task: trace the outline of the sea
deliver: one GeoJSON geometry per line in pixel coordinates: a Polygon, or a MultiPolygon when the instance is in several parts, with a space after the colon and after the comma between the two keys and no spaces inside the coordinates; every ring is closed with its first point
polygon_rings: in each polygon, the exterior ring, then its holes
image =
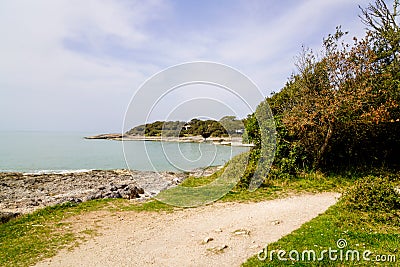
{"type": "Polygon", "coordinates": [[[125,169],[144,171],[188,171],[199,168],[222,165],[229,161],[232,157],[248,150],[250,148],[216,145],[209,143],[191,143],[148,141],[124,141],[87,139],[83,137],[93,135],[93,133],[41,132],[18,131],[20,132],[0,132],[0,172],[47,173],[54,173],[77,172],[92,170],[125,169]]]}

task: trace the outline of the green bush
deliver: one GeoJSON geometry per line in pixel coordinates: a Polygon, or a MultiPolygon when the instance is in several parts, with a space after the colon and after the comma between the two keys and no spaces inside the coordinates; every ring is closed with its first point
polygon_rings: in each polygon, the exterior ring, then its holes
{"type": "Polygon", "coordinates": [[[345,193],[343,198],[346,206],[350,209],[363,211],[382,212],[396,212],[400,211],[400,194],[396,192],[394,183],[386,177],[367,176],[355,182],[354,186],[353,186],[345,193]]]}

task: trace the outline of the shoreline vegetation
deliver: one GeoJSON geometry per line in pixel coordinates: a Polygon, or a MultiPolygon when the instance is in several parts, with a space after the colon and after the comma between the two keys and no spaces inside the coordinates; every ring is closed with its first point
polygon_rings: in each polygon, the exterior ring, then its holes
{"type": "Polygon", "coordinates": [[[180,121],[158,121],[137,126],[124,133],[110,133],[84,137],[86,139],[101,139],[121,141],[153,141],[174,142],[211,143],[220,145],[254,147],[254,144],[249,141],[245,127],[247,119],[240,120],[233,116],[224,116],[219,121],[213,120],[201,120],[194,118],[188,122],[180,121]]]}
{"type": "Polygon", "coordinates": [[[170,137],[162,136],[153,136],[133,135],[114,133],[110,133],[108,134],[102,134],[91,136],[87,136],[83,138],[88,139],[100,139],[120,141],[151,141],[170,142],[193,143],[210,143],[220,145],[234,146],[247,147],[253,147],[255,144],[247,144],[242,142],[242,136],[214,137],[210,137],[205,140],[201,135],[195,136],[174,137],[168,136],[170,137]]]}

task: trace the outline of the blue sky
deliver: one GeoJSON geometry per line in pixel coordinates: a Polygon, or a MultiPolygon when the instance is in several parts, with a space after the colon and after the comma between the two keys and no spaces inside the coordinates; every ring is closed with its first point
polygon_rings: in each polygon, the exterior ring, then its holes
{"type": "Polygon", "coordinates": [[[218,62],[234,67],[252,79],[267,97],[271,91],[279,91],[295,69],[294,62],[303,45],[318,50],[321,46],[322,38],[333,32],[338,24],[350,32],[350,36],[363,36],[364,26],[360,21],[358,5],[367,6],[368,0],[311,0],[257,1],[253,0],[213,1],[151,1],[81,1],[45,0],[31,1],[10,0],[0,2],[0,114],[0,130],[40,130],[61,131],[120,132],[129,100],[142,83],[152,75],[172,65],[199,60],[218,62]]]}

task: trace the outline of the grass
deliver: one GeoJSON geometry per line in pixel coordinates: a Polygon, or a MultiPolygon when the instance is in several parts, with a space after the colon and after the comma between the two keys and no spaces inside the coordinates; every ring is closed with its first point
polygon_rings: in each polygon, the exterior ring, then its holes
{"type": "MultiPolygon", "coordinates": [[[[291,195],[305,193],[314,193],[332,191],[339,192],[343,192],[347,187],[353,183],[353,180],[346,176],[334,175],[327,176],[318,172],[312,172],[308,173],[303,173],[296,177],[288,178],[280,178],[268,181],[266,186],[264,183],[260,188],[252,192],[246,189],[235,187],[222,197],[219,201],[228,202],[256,202],[285,197],[291,195]]],[[[211,183],[213,181],[225,170],[223,168],[217,172],[209,176],[203,177],[189,177],[180,185],[187,187],[196,187],[211,183]]]]}
{"type": "MultiPolygon", "coordinates": [[[[400,222],[392,223],[374,220],[369,212],[356,211],[347,209],[342,201],[328,209],[325,213],[302,225],[299,229],[271,244],[268,244],[267,254],[267,258],[261,262],[256,255],[247,260],[243,265],[247,267],[266,266],[373,266],[397,266],[392,257],[394,256],[398,263],[400,259],[400,222]],[[343,253],[342,261],[340,261],[340,255],[338,251],[338,260],[334,261],[330,260],[327,253],[322,261],[308,261],[308,257],[306,253],[304,262],[301,257],[301,253],[305,250],[315,250],[317,259],[321,257],[321,252],[330,248],[335,249],[340,251],[336,243],[340,239],[345,239],[348,245],[342,249],[343,253]],[[366,261],[362,259],[362,254],[365,250],[369,250],[373,253],[368,257],[373,261],[377,255],[385,255],[387,262],[366,261]],[[286,250],[285,257],[289,260],[285,261],[280,261],[275,253],[270,261],[271,250],[286,250]],[[349,250],[357,250],[360,254],[360,261],[351,261],[351,254],[349,254],[347,262],[345,254],[349,250]],[[288,253],[292,250],[300,251],[299,261],[290,261],[288,253]]],[[[262,260],[265,254],[260,254],[262,260]]],[[[297,255],[293,252],[293,259],[297,255]]]]}
{"type": "Polygon", "coordinates": [[[54,256],[59,249],[66,248],[72,248],[87,237],[92,236],[96,234],[96,229],[86,229],[78,233],[74,232],[69,223],[63,222],[67,219],[73,216],[92,211],[104,210],[113,212],[120,211],[151,211],[158,212],[162,211],[169,212],[173,210],[173,207],[154,200],[141,203],[136,203],[132,205],[129,201],[120,199],[106,199],[85,202],[78,204],[69,203],[48,207],[37,211],[31,214],[23,215],[4,224],[0,224],[0,266],[28,266],[34,264],[42,259],[54,256]]]}
{"type": "MultiPolygon", "coordinates": [[[[107,199],[90,201],[78,204],[67,203],[50,207],[22,216],[0,225],[0,266],[27,266],[54,255],[59,250],[63,248],[72,248],[90,236],[96,235],[98,229],[86,229],[78,233],[74,232],[72,227],[64,221],[74,216],[88,212],[102,210],[112,212],[134,211],[139,212],[172,212],[178,208],[156,200],[141,202],[133,202],[121,199],[107,199]]],[[[388,248],[398,248],[398,235],[388,234],[389,233],[400,232],[400,228],[385,225],[384,231],[378,227],[383,227],[380,223],[375,226],[368,222],[366,214],[357,214],[343,211],[343,207],[335,206],[326,213],[306,224],[299,230],[272,245],[276,247],[291,248],[313,247],[315,245],[326,247],[333,246],[335,241],[342,236],[351,244],[366,244],[367,248],[377,252],[388,253],[382,248],[386,243],[388,248]],[[358,227],[363,225],[364,230],[358,227]],[[359,218],[363,218],[361,223],[359,218]]],[[[268,181],[268,186],[262,186],[253,192],[235,187],[218,201],[250,202],[267,200],[307,192],[312,193],[326,191],[342,191],[353,183],[354,179],[346,175],[324,175],[320,173],[303,173],[297,177],[272,179],[268,181]]],[[[190,177],[183,182],[182,186],[190,188],[207,185],[215,181],[227,169],[225,168],[212,175],[204,177],[190,177]]],[[[261,262],[253,257],[244,266],[270,266],[265,262],[261,262]]]]}

